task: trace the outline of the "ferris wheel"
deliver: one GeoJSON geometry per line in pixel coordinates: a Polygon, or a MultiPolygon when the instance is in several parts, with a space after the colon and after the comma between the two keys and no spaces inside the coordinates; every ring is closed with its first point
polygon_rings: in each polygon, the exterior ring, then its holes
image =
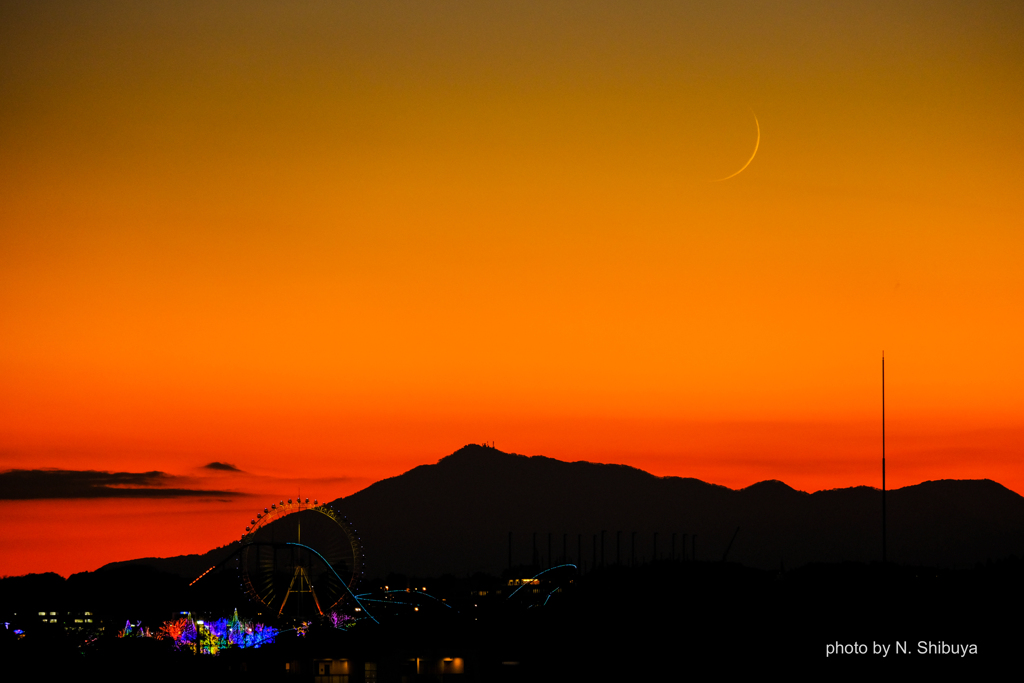
{"type": "Polygon", "coordinates": [[[242,585],[252,600],[265,606],[276,617],[306,617],[318,614],[322,616],[337,608],[349,597],[356,602],[354,590],[363,573],[363,553],[358,537],[346,520],[329,507],[307,499],[280,501],[266,508],[253,519],[242,536],[238,562],[242,585]]]}

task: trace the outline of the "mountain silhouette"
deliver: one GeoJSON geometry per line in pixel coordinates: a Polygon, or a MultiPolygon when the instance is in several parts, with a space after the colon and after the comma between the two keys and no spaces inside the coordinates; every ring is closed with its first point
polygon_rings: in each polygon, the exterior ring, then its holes
{"type": "MultiPolygon", "coordinates": [[[[604,564],[644,562],[673,556],[677,559],[728,560],[759,568],[790,568],[814,562],[875,561],[881,557],[881,491],[867,486],[805,493],[777,481],[763,481],[738,491],[691,478],[659,477],[630,466],[560,461],[546,457],[509,454],[488,446],[468,445],[432,465],[421,466],[330,503],[357,529],[365,551],[367,575],[406,574],[415,576],[464,575],[477,572],[499,573],[509,567],[509,531],[512,535],[512,565],[545,566],[567,561],[591,567],[596,560],[604,564]]],[[[957,568],[1024,552],[1024,498],[991,480],[940,480],[888,491],[888,559],[901,564],[957,568]]],[[[129,561],[177,573],[197,575],[231,553],[236,543],[203,555],[129,561]]]]}

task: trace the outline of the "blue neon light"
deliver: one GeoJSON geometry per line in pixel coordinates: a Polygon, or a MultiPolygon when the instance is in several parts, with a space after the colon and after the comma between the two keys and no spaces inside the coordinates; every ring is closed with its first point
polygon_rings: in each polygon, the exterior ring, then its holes
{"type": "Polygon", "coordinates": [[[574,569],[578,569],[576,565],[572,564],[564,564],[549,568],[540,572],[525,583],[522,584],[514,591],[509,595],[507,599],[511,599],[516,593],[527,585],[531,585],[533,581],[538,579],[539,577],[548,572],[563,568],[570,567],[574,569]]]}
{"type": "Polygon", "coordinates": [[[314,549],[303,544],[290,542],[286,542],[286,544],[304,548],[312,552],[322,559],[335,575],[348,592],[360,607],[375,623],[379,623],[365,608],[356,595],[352,593],[347,584],[337,573],[327,559],[314,549]]]}

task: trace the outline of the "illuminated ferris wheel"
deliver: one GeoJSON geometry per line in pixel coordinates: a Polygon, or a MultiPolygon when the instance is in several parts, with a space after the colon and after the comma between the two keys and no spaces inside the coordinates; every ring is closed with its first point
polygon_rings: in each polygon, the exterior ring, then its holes
{"type": "Polygon", "coordinates": [[[307,617],[336,610],[354,591],[363,571],[363,555],[359,539],[350,525],[329,507],[308,499],[285,500],[272,505],[256,515],[242,536],[238,562],[242,585],[252,600],[265,606],[275,617],[307,617]]]}

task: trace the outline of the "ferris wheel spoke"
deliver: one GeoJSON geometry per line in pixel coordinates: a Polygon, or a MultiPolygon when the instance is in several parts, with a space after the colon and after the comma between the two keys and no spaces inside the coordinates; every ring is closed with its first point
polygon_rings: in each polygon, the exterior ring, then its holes
{"type": "Polygon", "coordinates": [[[242,583],[251,598],[280,615],[320,615],[342,603],[357,584],[362,572],[362,548],[357,536],[348,523],[327,506],[311,505],[306,502],[276,503],[254,518],[242,539],[244,548],[239,563],[242,583]]]}

